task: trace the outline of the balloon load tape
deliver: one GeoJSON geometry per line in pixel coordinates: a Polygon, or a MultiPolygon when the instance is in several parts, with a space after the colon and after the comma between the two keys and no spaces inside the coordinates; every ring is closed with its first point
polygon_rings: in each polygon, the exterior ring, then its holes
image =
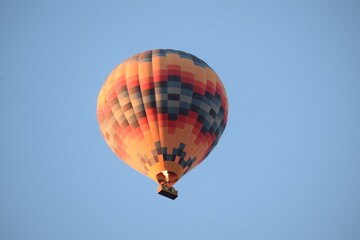
{"type": "Polygon", "coordinates": [[[163,196],[167,197],[173,200],[175,200],[178,196],[178,192],[174,187],[170,187],[165,184],[163,184],[158,187],[158,194],[162,195],[163,196]]]}

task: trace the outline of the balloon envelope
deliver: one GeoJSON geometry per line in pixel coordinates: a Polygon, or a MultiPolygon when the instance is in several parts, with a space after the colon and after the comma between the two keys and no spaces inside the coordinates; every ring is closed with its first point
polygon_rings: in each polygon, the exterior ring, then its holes
{"type": "Polygon", "coordinates": [[[114,69],[107,78],[98,95],[97,115],[101,132],[109,146],[117,156],[134,169],[160,183],[166,182],[170,186],[204,160],[204,159],[216,145],[224,130],[227,122],[228,104],[224,87],[218,76],[205,62],[191,54],[181,51],[166,49],[158,49],[140,53],[128,58],[114,69]]]}

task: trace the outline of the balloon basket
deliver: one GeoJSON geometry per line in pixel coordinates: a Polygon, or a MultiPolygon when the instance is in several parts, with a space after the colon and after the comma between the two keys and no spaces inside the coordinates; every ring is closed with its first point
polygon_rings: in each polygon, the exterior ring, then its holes
{"type": "Polygon", "coordinates": [[[178,191],[176,190],[172,187],[170,187],[165,184],[164,184],[160,186],[159,186],[157,190],[158,190],[158,194],[162,195],[163,196],[167,197],[173,200],[175,200],[178,196],[178,191]]]}

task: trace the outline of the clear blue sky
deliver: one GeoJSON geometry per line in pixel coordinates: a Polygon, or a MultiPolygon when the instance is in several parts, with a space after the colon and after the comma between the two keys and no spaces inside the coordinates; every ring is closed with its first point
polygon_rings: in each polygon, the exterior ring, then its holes
{"type": "Polygon", "coordinates": [[[103,1],[24,1],[0,0],[0,239],[15,240],[180,239],[313,240],[360,240],[360,1],[103,1]],[[96,100],[103,81],[114,67],[128,57],[136,53],[156,48],[169,48],[182,50],[200,57],[216,70],[226,87],[230,105],[228,126],[217,147],[206,160],[176,185],[180,195],[177,200],[172,201],[156,194],[156,183],[131,169],[116,157],[102,139],[96,117],[96,100]],[[216,165],[215,159],[221,159],[222,165],[216,165]]]}

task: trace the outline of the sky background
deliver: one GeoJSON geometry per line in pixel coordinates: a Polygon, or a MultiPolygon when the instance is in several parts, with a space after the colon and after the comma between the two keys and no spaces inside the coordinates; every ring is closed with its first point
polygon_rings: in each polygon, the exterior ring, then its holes
{"type": "Polygon", "coordinates": [[[174,239],[319,240],[359,240],[360,234],[360,1],[228,1],[28,1],[0,0],[0,239],[11,240],[174,239]],[[218,74],[226,87],[229,101],[229,118],[227,127],[218,145],[205,161],[176,184],[180,196],[174,202],[157,194],[155,182],[133,170],[117,158],[104,141],[100,133],[96,116],[97,95],[106,77],[116,65],[136,53],[156,48],[168,48],[181,50],[194,54],[208,63],[218,74]],[[223,163],[217,166],[218,158],[223,163]]]}

